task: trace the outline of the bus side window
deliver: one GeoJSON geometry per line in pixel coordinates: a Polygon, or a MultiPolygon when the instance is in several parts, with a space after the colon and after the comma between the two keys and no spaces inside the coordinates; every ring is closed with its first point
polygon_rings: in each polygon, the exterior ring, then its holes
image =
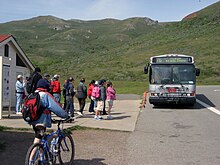
{"type": "Polygon", "coordinates": [[[149,83],[153,83],[153,77],[152,68],[150,66],[149,75],[149,83]]]}

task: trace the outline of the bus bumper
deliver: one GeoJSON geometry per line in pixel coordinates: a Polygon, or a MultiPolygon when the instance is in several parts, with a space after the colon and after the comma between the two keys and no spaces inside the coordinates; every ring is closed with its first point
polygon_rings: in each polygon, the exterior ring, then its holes
{"type": "Polygon", "coordinates": [[[149,103],[152,104],[156,105],[165,104],[185,104],[192,105],[196,103],[196,98],[194,97],[149,97],[149,103]]]}

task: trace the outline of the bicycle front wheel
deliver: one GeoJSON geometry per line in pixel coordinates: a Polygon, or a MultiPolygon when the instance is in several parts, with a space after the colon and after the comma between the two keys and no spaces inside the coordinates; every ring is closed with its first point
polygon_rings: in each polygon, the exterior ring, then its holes
{"type": "Polygon", "coordinates": [[[59,151],[58,158],[61,165],[65,164],[66,165],[71,165],[73,162],[75,154],[75,150],[74,143],[72,136],[70,134],[66,134],[68,135],[65,135],[65,137],[59,139],[58,146],[58,153],[59,151]]]}
{"type": "Polygon", "coordinates": [[[28,150],[26,156],[25,161],[25,165],[36,165],[40,164],[42,160],[46,160],[46,158],[42,155],[46,155],[42,153],[44,153],[43,145],[39,143],[34,143],[36,144],[32,144],[28,150]]]}

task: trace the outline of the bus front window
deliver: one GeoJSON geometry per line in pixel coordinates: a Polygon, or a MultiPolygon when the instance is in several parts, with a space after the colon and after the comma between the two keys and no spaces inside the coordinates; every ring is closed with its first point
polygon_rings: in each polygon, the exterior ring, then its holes
{"type": "Polygon", "coordinates": [[[196,77],[195,74],[195,67],[192,65],[174,65],[173,68],[173,83],[178,84],[178,83],[185,84],[195,84],[196,77]]]}
{"type": "Polygon", "coordinates": [[[153,84],[195,84],[195,78],[196,80],[195,73],[195,69],[194,65],[152,65],[151,68],[150,82],[153,84]]]}
{"type": "Polygon", "coordinates": [[[168,65],[159,65],[155,66],[152,66],[152,72],[151,79],[151,83],[156,84],[166,84],[171,83],[171,67],[168,65]]]}

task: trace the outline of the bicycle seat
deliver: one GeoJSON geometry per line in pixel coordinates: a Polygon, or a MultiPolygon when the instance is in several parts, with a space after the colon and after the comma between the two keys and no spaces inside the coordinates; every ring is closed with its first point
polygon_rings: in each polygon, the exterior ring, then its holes
{"type": "Polygon", "coordinates": [[[37,124],[36,123],[35,127],[40,130],[44,130],[45,129],[45,125],[43,124],[39,124],[41,123],[37,124]]]}

